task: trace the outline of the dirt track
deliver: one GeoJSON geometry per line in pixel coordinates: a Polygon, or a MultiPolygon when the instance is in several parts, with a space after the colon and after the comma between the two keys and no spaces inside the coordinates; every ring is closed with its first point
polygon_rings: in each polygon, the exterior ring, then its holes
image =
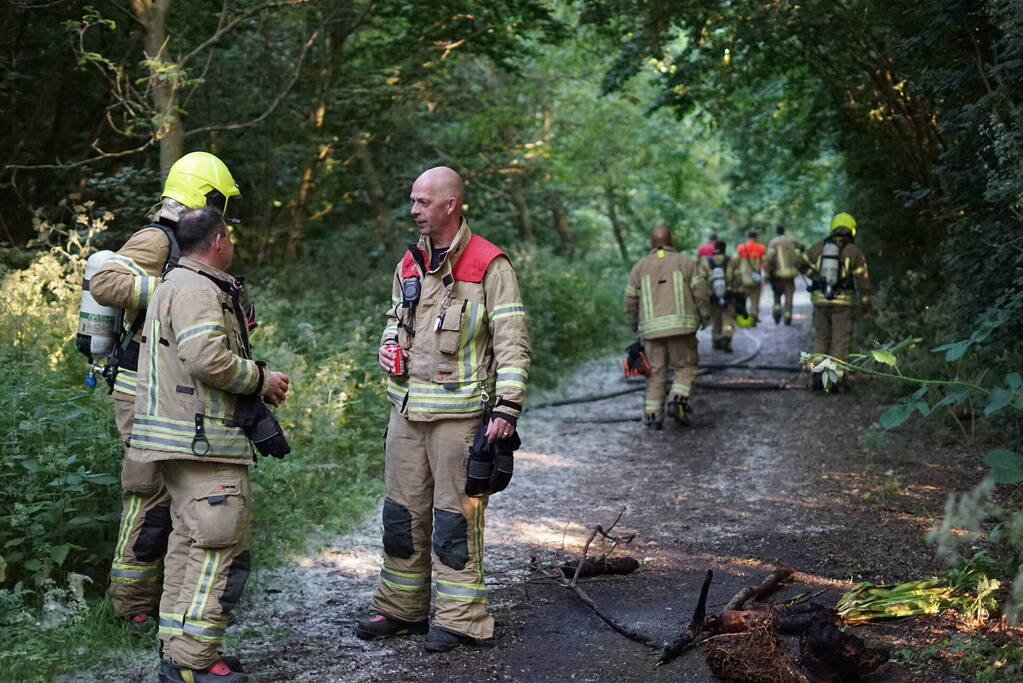
{"type": "MultiPolygon", "coordinates": [[[[255,681],[477,681],[481,680],[714,681],[697,650],[666,667],[656,668],[650,650],[615,633],[561,587],[523,582],[531,556],[543,556],[561,547],[578,552],[590,525],[612,522],[621,506],[628,506],[621,526],[638,534],[628,552],[643,562],[634,576],[588,583],[589,592],[615,616],[668,640],[689,620],[705,569],[715,569],[709,609],[718,608],[743,586],[758,581],[778,564],[796,568],[798,583],[780,595],[827,589],[821,600],[831,601],[857,581],[902,581],[930,575],[941,569],[920,536],[940,513],[949,486],[973,483],[979,473],[963,469],[956,453],[929,446],[925,452],[880,453],[867,463],[856,437],[880,411],[861,392],[827,397],[804,390],[801,378],[788,391],[698,392],[693,426],[685,430],[669,425],[659,433],[620,419],[639,416],[642,394],[636,393],[599,402],[531,411],[521,423],[525,449],[516,458],[516,476],[509,490],[494,497],[488,510],[487,547],[492,610],[498,622],[496,647],[429,656],[422,651],[420,637],[366,644],[352,636],[354,622],[363,615],[377,575],[379,547],[377,515],[327,549],[253,582],[230,647],[242,656],[255,681]],[[576,419],[606,418],[619,421],[600,423],[571,422],[576,419]]],[[[744,356],[761,340],[757,364],[796,365],[799,351],[808,348],[808,306],[803,301],[793,327],[776,326],[768,319],[736,339],[734,355],[708,351],[710,342],[701,338],[702,363],[718,363],[744,356]]],[[[624,386],[615,359],[584,367],[573,380],[545,399],[612,391],[624,386]]],[[[859,628],[858,635],[891,646],[922,643],[928,636],[923,622],[904,622],[897,626],[859,628]]],[[[943,668],[911,669],[890,662],[873,676],[874,681],[958,681],[943,668]]],[[[717,381],[758,375],[747,370],[728,370],[706,377],[717,381]]],[[[763,379],[782,380],[794,375],[760,373],[763,379]]],[[[152,675],[136,668],[135,679],[152,675]]]]}

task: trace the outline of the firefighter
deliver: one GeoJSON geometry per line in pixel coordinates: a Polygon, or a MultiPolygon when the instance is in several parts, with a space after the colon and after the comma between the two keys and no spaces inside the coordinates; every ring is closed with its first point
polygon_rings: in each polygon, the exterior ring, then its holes
{"type": "MultiPolygon", "coordinates": [[[[853,306],[857,294],[864,313],[869,311],[872,286],[864,253],[854,242],[857,231],[857,223],[851,215],[843,212],[836,215],[831,222],[831,234],[807,249],[799,270],[811,277],[811,301],[813,305],[813,353],[824,353],[843,361],[848,360],[853,326],[853,306]]],[[[820,373],[813,373],[813,389],[823,389],[820,373]]],[[[842,376],[838,388],[848,389],[848,376],[842,376]]]]}
{"type": "Polygon", "coordinates": [[[467,496],[466,459],[478,427],[485,421],[485,440],[513,439],[523,402],[530,361],[530,345],[523,306],[514,270],[508,257],[497,247],[471,232],[461,213],[464,183],[452,168],[435,167],[418,176],[411,189],[411,214],[422,236],[397,265],[393,279],[392,302],[378,352],[379,366],[390,375],[387,388],[391,409],[386,439],[383,520],[383,567],[370,607],[373,614],[357,623],[356,635],[364,640],[426,632],[424,648],[438,653],[492,638],[494,621],[487,611],[483,559],[483,518],[488,496],[467,496]],[[431,579],[436,596],[432,623],[428,623],[431,598],[431,579]]]}
{"type": "Polygon", "coordinates": [[[738,259],[730,258],[727,254],[727,243],[719,239],[715,244],[713,255],[703,260],[702,266],[709,283],[710,307],[712,324],[712,347],[716,349],[732,352],[731,340],[733,335],[737,309],[745,300],[739,268],[738,259]]]}
{"type": "Polygon", "coordinates": [[[691,398],[699,360],[696,333],[711,317],[706,275],[693,258],[674,249],[672,235],[666,227],[656,227],[651,233],[651,251],[632,268],[625,290],[624,299],[625,316],[640,337],[651,369],[646,381],[642,422],[659,430],[663,428],[666,376],[669,369],[673,371],[674,377],[668,396],[669,414],[683,426],[689,425],[689,415],[692,411],[691,398]]]}
{"type": "Polygon", "coordinates": [[[154,465],[169,496],[173,526],[164,563],[164,580],[159,612],[159,637],[161,644],[160,679],[162,683],[242,683],[248,679],[225,663],[218,651],[231,609],[237,604],[250,570],[250,517],[251,493],[248,468],[253,462],[253,447],[244,429],[241,406],[248,396],[277,406],[287,397],[289,377],[252,358],[248,343],[248,323],[241,284],[226,272],[234,258],[234,247],[221,213],[213,207],[182,211],[175,231],[182,256],[178,264],[167,272],[150,301],[141,339],[134,418],[127,459],[131,465],[154,465]]]}
{"type": "MultiPolygon", "coordinates": [[[[136,389],[139,341],[147,306],[174,251],[171,244],[179,214],[189,208],[213,206],[223,212],[230,198],[239,195],[239,190],[229,170],[219,158],[206,152],[194,152],[181,157],[169,170],[159,203],[149,212],[150,225],[135,233],[90,279],[90,293],[100,304],[125,310],[119,366],[112,388],[117,428],[126,446],[131,433],[136,389]]],[[[155,463],[134,463],[124,460],[122,464],[122,513],[110,575],[109,590],[115,615],[126,620],[135,632],[148,630],[156,623],[153,618],[160,595],[159,573],[171,527],[170,504],[155,463]]]]}
{"type": "Polygon", "coordinates": [[[765,268],[773,293],[773,318],[776,325],[781,323],[784,317],[784,325],[791,325],[793,300],[795,289],[795,279],[798,274],[798,267],[804,246],[796,239],[785,234],[785,226],[779,224],[776,228],[777,235],[768,244],[765,260],[765,268]]]}
{"type": "Polygon", "coordinates": [[[739,259],[739,269],[742,282],[742,290],[748,300],[747,311],[752,317],[752,325],[756,326],[759,319],[759,307],[763,276],[763,262],[766,248],[756,240],[758,233],[755,229],[747,232],[747,241],[737,247],[737,252],[739,259]]]}
{"type": "Polygon", "coordinates": [[[710,232],[708,236],[708,241],[698,247],[696,253],[697,260],[698,259],[709,257],[713,255],[714,251],[714,246],[718,238],[717,232],[710,232]]]}

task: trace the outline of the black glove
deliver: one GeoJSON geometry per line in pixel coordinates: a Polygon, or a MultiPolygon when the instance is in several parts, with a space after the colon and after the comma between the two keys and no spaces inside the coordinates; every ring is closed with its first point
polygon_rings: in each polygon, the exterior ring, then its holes
{"type": "Polygon", "coordinates": [[[236,407],[235,426],[241,427],[261,455],[283,458],[292,451],[274,414],[263,401],[261,397],[255,395],[239,396],[236,407]]]}
{"type": "Polygon", "coordinates": [[[513,432],[511,436],[490,441],[485,437],[490,418],[487,414],[477,429],[469,455],[465,491],[468,496],[488,495],[504,490],[509,484],[513,474],[513,452],[522,445],[517,432],[513,432]]]}

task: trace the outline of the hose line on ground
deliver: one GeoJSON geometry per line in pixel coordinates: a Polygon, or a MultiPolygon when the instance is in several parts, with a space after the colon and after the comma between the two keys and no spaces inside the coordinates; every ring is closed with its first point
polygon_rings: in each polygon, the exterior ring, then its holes
{"type": "MultiPolygon", "coordinates": [[[[546,402],[526,407],[523,411],[583,403],[599,401],[641,391],[645,388],[641,385],[611,392],[546,402]]],[[[755,343],[755,350],[728,366],[744,367],[761,352],[762,342],[758,337],[754,337],[748,330],[742,329],[743,333],[755,343]]],[[[725,366],[721,364],[714,364],[710,365],[700,365],[697,375],[702,375],[712,370],[720,369],[725,366]]],[[[706,386],[703,388],[722,388],[715,386],[706,386]]],[[[701,386],[698,382],[697,387],[701,386]]]]}

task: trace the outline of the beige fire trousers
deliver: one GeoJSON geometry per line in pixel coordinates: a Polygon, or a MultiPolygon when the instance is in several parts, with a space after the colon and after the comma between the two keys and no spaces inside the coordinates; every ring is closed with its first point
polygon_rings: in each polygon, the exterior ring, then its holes
{"type": "Polygon", "coordinates": [[[759,311],[762,288],[761,284],[744,287],[746,296],[748,300],[748,306],[747,313],[759,319],[759,311]]]}
{"type": "Polygon", "coordinates": [[[813,305],[813,352],[827,354],[844,361],[848,360],[853,329],[852,306],[844,305],[813,305]]]}
{"type": "Polygon", "coordinates": [[[792,320],[793,299],[795,291],[795,280],[790,278],[788,279],[775,278],[771,282],[773,293],[773,315],[780,317],[784,315],[784,320],[788,321],[792,320]]]}
{"type": "Polygon", "coordinates": [[[205,669],[221,658],[218,652],[227,624],[227,615],[238,602],[250,571],[250,484],[248,467],[244,465],[197,462],[193,460],[163,460],[158,465],[171,499],[173,526],[166,557],[164,583],[159,616],[159,637],[163,644],[163,656],[177,665],[193,669],[205,669]]]}
{"type": "Polygon", "coordinates": [[[383,566],[371,606],[374,611],[405,621],[421,621],[429,617],[432,581],[436,593],[433,624],[481,640],[493,635],[493,620],[487,611],[483,561],[484,510],[487,504],[487,497],[467,497],[465,491],[467,457],[480,417],[445,419],[430,422],[410,421],[392,406],[386,441],[385,471],[386,493],[383,510],[383,566]]]}
{"type": "Polygon", "coordinates": [[[675,374],[669,393],[673,396],[690,397],[697,372],[699,359],[696,334],[687,334],[661,338],[644,340],[644,352],[650,366],[650,373],[646,379],[644,402],[644,412],[654,414],[659,420],[663,415],[667,373],[670,369],[675,374]]]}
{"type": "MultiPolygon", "coordinates": [[[[109,592],[115,616],[129,617],[139,614],[155,614],[161,592],[160,573],[171,528],[170,499],[164,487],[156,463],[144,463],[124,458],[122,462],[122,511],[110,574],[109,592]]],[[[134,397],[120,392],[114,394],[115,416],[117,428],[126,446],[132,430],[134,411],[134,397]]]]}
{"type": "Polygon", "coordinates": [[[712,340],[717,341],[731,339],[734,334],[735,312],[733,303],[728,303],[724,308],[712,303],[711,308],[712,332],[712,340]]]}

